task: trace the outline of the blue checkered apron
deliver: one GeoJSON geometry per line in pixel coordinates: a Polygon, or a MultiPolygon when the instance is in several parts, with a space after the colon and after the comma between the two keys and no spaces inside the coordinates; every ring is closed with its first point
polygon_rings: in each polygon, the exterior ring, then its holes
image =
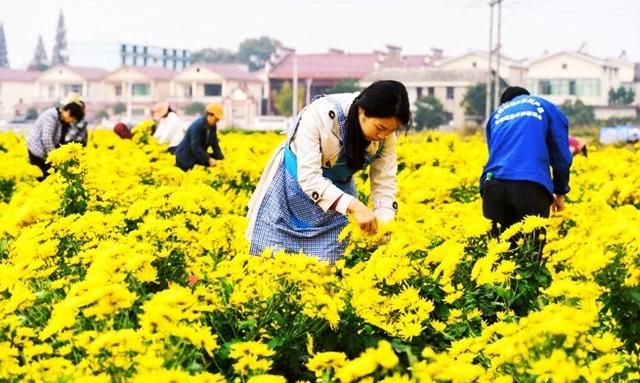
{"type": "MultiPolygon", "coordinates": [[[[348,222],[346,216],[334,211],[323,211],[300,187],[297,176],[297,158],[289,147],[296,133],[303,110],[298,114],[295,127],[290,134],[283,150],[284,154],[274,177],[265,194],[258,211],[253,231],[250,250],[251,254],[259,254],[266,249],[284,250],[288,253],[303,253],[331,263],[342,257],[346,246],[346,241],[338,241],[339,234],[348,222]]],[[[339,125],[342,148],[337,161],[332,168],[323,168],[323,176],[329,179],[343,192],[356,196],[356,190],[353,178],[354,171],[346,165],[346,155],[344,151],[344,144],[346,136],[346,117],[340,104],[329,96],[324,96],[334,104],[339,125]]],[[[366,158],[366,166],[380,156],[384,142],[381,142],[379,149],[374,155],[366,158]]]]}

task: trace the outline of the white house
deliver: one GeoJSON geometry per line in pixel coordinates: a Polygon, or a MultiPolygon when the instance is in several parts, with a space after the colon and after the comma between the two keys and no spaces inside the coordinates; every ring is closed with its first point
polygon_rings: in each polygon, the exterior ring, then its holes
{"type": "Polygon", "coordinates": [[[223,104],[225,112],[225,119],[219,124],[223,127],[230,126],[244,128],[253,128],[254,118],[260,114],[264,83],[256,74],[249,72],[247,67],[242,64],[221,64],[195,63],[182,71],[173,78],[170,89],[172,105],[183,107],[190,103],[197,102],[204,104],[215,102],[223,104]]]}
{"type": "Polygon", "coordinates": [[[611,88],[616,88],[621,85],[631,86],[634,80],[634,64],[621,59],[602,59],[577,51],[563,51],[545,56],[531,62],[526,82],[527,88],[534,93],[545,97],[560,104],[566,100],[574,100],[578,98],[588,105],[603,106],[608,104],[608,93],[611,88]]]}
{"type": "Polygon", "coordinates": [[[33,103],[35,86],[34,85],[35,80],[40,73],[29,71],[4,68],[0,68],[0,119],[12,119],[24,114],[27,108],[33,103]]]}
{"type": "Polygon", "coordinates": [[[154,103],[168,99],[170,96],[170,84],[172,79],[176,76],[176,72],[167,68],[153,67],[123,66],[111,72],[102,79],[102,96],[99,101],[104,109],[110,109],[115,103],[124,103],[132,116],[137,117],[145,116],[154,103]]]}
{"type": "Polygon", "coordinates": [[[402,82],[407,89],[412,110],[415,110],[415,101],[426,95],[433,95],[442,103],[444,108],[449,115],[449,123],[455,127],[460,128],[464,126],[466,121],[464,110],[461,104],[469,88],[486,81],[486,71],[468,69],[462,70],[446,70],[430,67],[420,67],[416,68],[382,68],[374,71],[359,83],[361,87],[365,87],[377,80],[389,79],[402,82]]]}
{"type": "MultiPolygon", "coordinates": [[[[460,70],[483,71],[488,72],[489,64],[489,56],[487,52],[476,50],[472,50],[464,54],[440,60],[434,63],[434,66],[443,70],[460,70]]],[[[509,85],[516,86],[524,86],[526,75],[527,77],[527,63],[523,60],[520,61],[501,55],[499,73],[500,77],[506,81],[509,85]]],[[[494,55],[492,61],[492,68],[496,69],[497,59],[494,55]]]]}
{"type": "Polygon", "coordinates": [[[41,106],[49,106],[64,98],[68,93],[73,92],[79,93],[86,101],[101,97],[102,78],[109,72],[101,68],[85,67],[80,67],[64,65],[57,65],[41,73],[37,78],[35,84],[35,101],[41,106]]]}

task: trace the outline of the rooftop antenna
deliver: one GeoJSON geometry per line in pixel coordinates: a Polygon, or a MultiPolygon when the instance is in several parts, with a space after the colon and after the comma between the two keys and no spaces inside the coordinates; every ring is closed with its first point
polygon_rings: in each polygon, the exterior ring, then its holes
{"type": "Polygon", "coordinates": [[[582,43],[577,51],[580,53],[585,53],[585,51],[587,44],[586,42],[582,42],[582,43]]]}

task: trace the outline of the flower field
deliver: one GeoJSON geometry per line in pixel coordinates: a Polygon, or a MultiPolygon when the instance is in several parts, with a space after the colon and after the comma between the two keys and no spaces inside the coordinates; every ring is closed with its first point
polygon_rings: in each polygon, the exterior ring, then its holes
{"type": "MultiPolygon", "coordinates": [[[[403,135],[399,141],[399,211],[397,220],[384,226],[375,237],[367,237],[352,225],[343,234],[350,244],[345,258],[333,267],[301,255],[269,254],[250,256],[244,234],[246,205],[271,152],[285,137],[271,133],[221,133],[220,142],[227,158],[212,169],[197,168],[185,174],[174,165],[174,158],[152,140],[145,124],[138,126],[133,140],[121,140],[108,130],[93,130],[87,148],[70,143],[49,155],[57,171],[43,183],[37,183],[38,169],[29,165],[23,137],[8,133],[0,134],[0,382],[374,382],[640,382],[640,193],[639,148],[590,148],[589,158],[575,157],[566,209],[548,220],[532,217],[506,231],[500,239],[488,239],[489,222],[482,217],[477,180],[487,156],[482,137],[462,138],[453,134],[427,133],[403,135]],[[546,226],[546,243],[541,261],[535,251],[533,231],[546,226]]],[[[367,176],[358,175],[360,198],[368,199],[367,176]]]]}

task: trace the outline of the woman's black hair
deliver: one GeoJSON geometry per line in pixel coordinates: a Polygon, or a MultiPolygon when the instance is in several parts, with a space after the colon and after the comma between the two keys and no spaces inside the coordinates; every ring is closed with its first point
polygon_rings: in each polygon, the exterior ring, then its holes
{"type": "Polygon", "coordinates": [[[171,112],[176,112],[169,106],[166,113],[162,118],[166,118],[171,112]]]}
{"type": "Polygon", "coordinates": [[[64,110],[68,111],[70,115],[76,119],[76,123],[84,119],[85,115],[84,105],[79,102],[74,101],[67,104],[62,107],[62,110],[64,110]]]}
{"type": "Polygon", "coordinates": [[[411,120],[410,106],[407,91],[404,85],[398,81],[388,80],[381,80],[373,83],[362,91],[355,99],[350,108],[347,117],[347,130],[345,148],[347,164],[351,169],[358,170],[364,167],[366,149],[369,144],[364,135],[361,128],[358,115],[359,107],[363,109],[366,117],[387,118],[395,117],[404,126],[408,126],[411,120]]]}

